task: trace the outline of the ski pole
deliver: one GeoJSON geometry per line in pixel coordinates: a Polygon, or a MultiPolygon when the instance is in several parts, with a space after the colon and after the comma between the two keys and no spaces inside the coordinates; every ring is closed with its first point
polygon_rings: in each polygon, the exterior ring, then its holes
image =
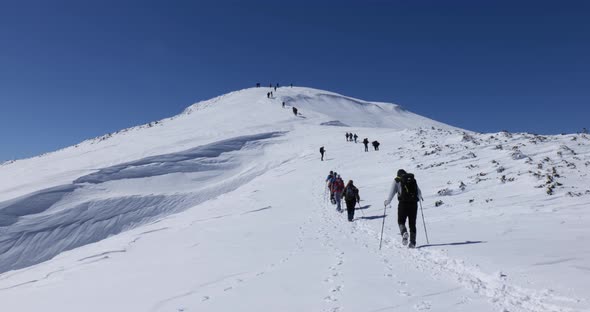
{"type": "Polygon", "coordinates": [[[387,207],[384,203],[384,209],[383,218],[381,234],[379,249],[380,250],[381,250],[382,242],[384,227],[385,220],[386,214],[386,209],[387,207]]]}
{"type": "Polygon", "coordinates": [[[421,214],[422,216],[423,222],[427,244],[430,244],[429,241],[426,227],[423,211],[421,203],[421,201],[419,201],[420,205],[421,214]]]}

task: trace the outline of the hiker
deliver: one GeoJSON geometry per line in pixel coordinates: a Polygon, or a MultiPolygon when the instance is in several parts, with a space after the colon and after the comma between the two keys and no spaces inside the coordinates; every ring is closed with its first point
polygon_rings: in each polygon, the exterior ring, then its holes
{"type": "Polygon", "coordinates": [[[381,144],[377,141],[373,141],[372,144],[374,148],[375,151],[378,151],[379,149],[379,145],[381,144]]]}
{"type": "Polygon", "coordinates": [[[332,193],[333,191],[335,201],[337,206],[336,209],[338,212],[342,212],[341,203],[342,195],[344,188],[344,183],[340,175],[336,174],[336,178],[332,184],[332,193]]]}
{"type": "Polygon", "coordinates": [[[365,138],[363,141],[363,143],[365,148],[365,152],[368,152],[368,145],[369,141],[368,138],[365,138]]]}
{"type": "Polygon", "coordinates": [[[273,95],[273,92],[271,90],[270,92],[270,96],[272,99],[273,95]]]}
{"type": "Polygon", "coordinates": [[[267,98],[270,98],[270,92],[267,92],[267,98]]]}
{"type": "Polygon", "coordinates": [[[330,202],[333,204],[335,204],[334,193],[333,195],[332,189],[332,185],[336,177],[335,178],[336,173],[332,171],[331,170],[327,178],[326,179],[328,189],[330,193],[330,202]]]}
{"type": "Polygon", "coordinates": [[[294,115],[297,116],[298,115],[298,111],[296,107],[293,107],[292,110],[294,115]]]}
{"type": "Polygon", "coordinates": [[[409,173],[402,169],[399,169],[390,190],[388,198],[384,202],[385,206],[388,206],[396,193],[399,202],[398,207],[398,224],[402,238],[402,243],[410,248],[415,248],[416,244],[416,222],[418,205],[418,201],[423,200],[421,191],[417,184],[413,174],[409,173]],[[408,245],[408,232],[405,225],[407,219],[409,219],[410,236],[409,237],[410,241],[408,245]]]}
{"type": "Polygon", "coordinates": [[[353,221],[354,217],[355,208],[357,203],[360,203],[359,191],[358,190],[354,185],[352,180],[349,180],[343,192],[343,196],[345,200],[348,216],[348,221],[351,222],[353,221]]]}
{"type": "Polygon", "coordinates": [[[346,141],[349,141],[349,133],[347,132],[345,136],[346,136],[346,141]]]}
{"type": "Polygon", "coordinates": [[[353,137],[354,138],[354,142],[357,143],[357,139],[358,137],[356,133],[355,133],[353,137]]]}
{"type": "Polygon", "coordinates": [[[325,151],[324,146],[320,147],[320,150],[319,150],[321,154],[321,161],[325,160],[324,159],[324,155],[325,151]]]}
{"type": "Polygon", "coordinates": [[[275,92],[277,90],[277,86],[275,86],[274,89],[275,92]]]}
{"type": "Polygon", "coordinates": [[[259,88],[260,87],[260,83],[256,83],[256,87],[259,88]]]}
{"type": "Polygon", "coordinates": [[[282,104],[282,108],[285,108],[285,103],[283,100],[282,104]]]}

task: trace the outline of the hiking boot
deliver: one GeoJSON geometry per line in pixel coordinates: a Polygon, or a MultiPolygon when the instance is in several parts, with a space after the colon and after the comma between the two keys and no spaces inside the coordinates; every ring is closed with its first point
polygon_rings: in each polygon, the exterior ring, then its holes
{"type": "Polygon", "coordinates": [[[408,233],[406,232],[405,231],[402,235],[402,243],[404,246],[408,245],[408,233]]]}
{"type": "Polygon", "coordinates": [[[408,247],[411,248],[415,248],[416,244],[416,234],[415,232],[411,232],[410,235],[410,243],[408,247]]]}

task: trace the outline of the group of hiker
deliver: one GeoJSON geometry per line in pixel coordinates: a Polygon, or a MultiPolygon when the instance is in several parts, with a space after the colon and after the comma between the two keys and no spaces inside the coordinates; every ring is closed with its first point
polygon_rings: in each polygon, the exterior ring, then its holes
{"type": "MultiPolygon", "coordinates": [[[[352,142],[357,143],[358,135],[355,133],[348,133],[348,131],[345,135],[347,143],[348,142],[352,142]]],[[[365,139],[361,142],[363,143],[365,148],[365,152],[367,152],[369,151],[368,146],[369,142],[368,138],[363,138],[365,139]]],[[[376,141],[371,142],[372,146],[373,146],[375,151],[379,151],[380,142],[379,144],[379,142],[375,140],[376,141]]]]}
{"type": "MultiPolygon", "coordinates": [[[[417,234],[416,227],[416,223],[418,207],[418,202],[423,200],[422,194],[420,189],[413,174],[407,172],[403,169],[399,169],[396,176],[393,181],[388,195],[384,203],[385,207],[389,206],[396,195],[398,200],[398,206],[397,210],[398,214],[397,221],[399,230],[402,237],[402,244],[411,248],[415,248],[417,234]],[[408,227],[405,226],[408,221],[408,227]]],[[[355,205],[359,204],[360,210],[360,200],[359,191],[350,179],[345,187],[342,177],[336,172],[331,171],[326,179],[326,186],[329,191],[330,197],[330,202],[335,205],[338,212],[342,212],[341,202],[344,198],[349,222],[354,220],[355,205]]]]}
{"type": "MultiPolygon", "coordinates": [[[[279,87],[279,84],[277,83],[273,87],[272,83],[268,86],[276,92],[279,87]]],[[[272,99],[274,99],[274,96],[273,91],[269,91],[268,93],[267,91],[267,98],[272,99]]],[[[293,114],[296,116],[298,116],[298,110],[297,108],[293,106],[292,109],[293,114]]],[[[282,101],[282,108],[285,108],[286,104],[285,101],[282,101]]],[[[260,83],[258,83],[257,82],[256,87],[260,87],[260,83]]],[[[291,87],[293,86],[291,83],[291,87]]]]}
{"type": "MultiPolygon", "coordinates": [[[[400,168],[392,184],[388,197],[384,202],[385,207],[390,205],[395,195],[397,195],[398,202],[398,225],[402,239],[402,243],[410,248],[415,248],[416,244],[416,223],[418,204],[419,200],[423,200],[422,195],[413,174],[409,173],[400,168]],[[408,220],[409,230],[405,225],[408,220]]],[[[359,202],[358,190],[353,184],[351,179],[347,185],[351,186],[352,193],[347,197],[346,195],[348,190],[344,187],[342,180],[337,173],[331,171],[326,180],[328,189],[330,190],[330,199],[333,204],[337,205],[337,210],[341,212],[341,206],[340,201],[342,197],[346,198],[346,203],[348,214],[348,220],[353,222],[355,202],[359,202]]],[[[359,135],[346,132],[346,141],[356,141],[359,135]]],[[[320,147],[321,159],[323,161],[326,150],[324,146],[320,147]]],[[[366,138],[362,141],[365,146],[365,152],[368,152],[368,146],[369,140],[366,138]]],[[[375,150],[378,151],[380,143],[373,140],[372,144],[375,150]]]]}
{"type": "Polygon", "coordinates": [[[352,222],[354,218],[354,214],[356,205],[360,203],[360,198],[358,189],[354,185],[353,181],[349,180],[345,187],[343,180],[337,172],[331,171],[326,179],[327,187],[329,191],[331,203],[335,205],[338,212],[343,212],[341,205],[342,198],[344,199],[346,206],[348,221],[352,222]]]}
{"type": "MultiPolygon", "coordinates": [[[[413,174],[409,173],[402,169],[399,169],[396,176],[393,181],[388,195],[384,202],[385,209],[389,205],[397,194],[398,206],[397,210],[398,214],[397,221],[403,245],[412,248],[416,248],[416,236],[417,238],[416,223],[418,206],[418,202],[423,200],[422,194],[413,174]],[[408,227],[405,226],[407,221],[408,227]]],[[[329,198],[331,203],[336,206],[336,210],[341,213],[343,212],[342,205],[342,199],[345,203],[347,212],[347,218],[349,222],[353,222],[355,210],[358,203],[360,210],[360,198],[358,189],[350,179],[345,185],[341,175],[331,170],[326,179],[326,187],[329,192],[329,198]]],[[[358,134],[346,132],[346,141],[357,143],[358,134]]],[[[380,143],[376,140],[371,142],[375,151],[379,151],[380,143]]],[[[362,142],[365,148],[365,152],[368,152],[368,146],[369,142],[368,138],[364,138],[362,142]]],[[[319,150],[321,155],[321,161],[323,161],[326,150],[322,145],[319,150]]],[[[298,116],[298,111],[296,107],[292,107],[293,115],[298,116]]],[[[273,98],[273,91],[267,92],[267,98],[273,98]]],[[[275,93],[279,86],[278,82],[274,87],[275,93]]],[[[285,108],[284,100],[281,107],[285,108]]],[[[274,88],[271,83],[269,88],[274,88]]],[[[256,87],[260,87],[259,82],[256,87]]]]}
{"type": "Polygon", "coordinates": [[[354,141],[354,143],[358,143],[357,142],[358,135],[355,133],[356,134],[350,133],[347,132],[346,135],[346,140],[351,142],[354,141]]]}

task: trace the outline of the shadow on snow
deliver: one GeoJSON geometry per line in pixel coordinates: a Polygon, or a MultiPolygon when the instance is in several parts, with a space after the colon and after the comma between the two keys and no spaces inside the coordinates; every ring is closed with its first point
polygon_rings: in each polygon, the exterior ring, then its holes
{"type": "Polygon", "coordinates": [[[417,248],[435,247],[446,246],[451,246],[468,245],[473,244],[488,243],[485,241],[465,241],[463,242],[446,243],[438,244],[430,244],[418,246],[417,248]]]}

